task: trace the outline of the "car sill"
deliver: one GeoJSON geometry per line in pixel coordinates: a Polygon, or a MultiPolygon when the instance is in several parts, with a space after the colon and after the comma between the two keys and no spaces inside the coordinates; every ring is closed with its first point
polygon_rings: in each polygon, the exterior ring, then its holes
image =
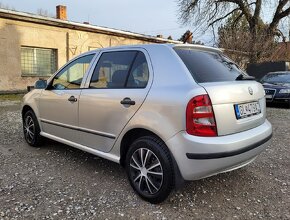
{"type": "Polygon", "coordinates": [[[107,153],[91,148],[88,147],[62,138],[56,136],[43,132],[41,132],[40,135],[47,138],[51,139],[64,144],[71,146],[84,151],[100,157],[110,160],[114,162],[119,163],[120,161],[120,157],[113,155],[109,153],[107,153]]]}

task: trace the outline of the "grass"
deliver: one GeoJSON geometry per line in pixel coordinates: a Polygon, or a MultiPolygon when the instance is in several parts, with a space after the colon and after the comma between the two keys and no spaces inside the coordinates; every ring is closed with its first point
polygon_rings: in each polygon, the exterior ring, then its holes
{"type": "Polygon", "coordinates": [[[0,101],[19,101],[23,98],[24,94],[0,94],[0,101]]]}

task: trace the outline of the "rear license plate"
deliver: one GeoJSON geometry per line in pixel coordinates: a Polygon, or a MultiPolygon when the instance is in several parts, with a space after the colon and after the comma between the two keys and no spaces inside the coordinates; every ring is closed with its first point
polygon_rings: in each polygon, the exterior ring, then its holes
{"type": "Polygon", "coordinates": [[[251,102],[249,103],[239,104],[235,104],[234,106],[237,119],[240,119],[252,116],[252,115],[256,115],[261,113],[261,109],[259,103],[260,102],[251,102]]]}

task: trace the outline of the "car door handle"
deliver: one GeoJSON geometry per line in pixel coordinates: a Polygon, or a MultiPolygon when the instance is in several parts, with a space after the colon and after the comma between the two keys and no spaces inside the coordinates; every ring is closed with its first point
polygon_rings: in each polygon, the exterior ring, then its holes
{"type": "Polygon", "coordinates": [[[74,97],[74,96],[70,96],[72,97],[69,97],[68,101],[73,102],[77,102],[77,98],[74,97]]]}
{"type": "Polygon", "coordinates": [[[131,100],[131,99],[127,97],[123,99],[120,103],[123,105],[135,105],[135,101],[131,100]]]}

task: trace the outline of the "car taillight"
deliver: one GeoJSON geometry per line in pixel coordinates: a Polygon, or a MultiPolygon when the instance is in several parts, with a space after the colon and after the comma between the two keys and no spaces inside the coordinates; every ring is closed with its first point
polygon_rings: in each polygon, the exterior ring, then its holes
{"type": "Polygon", "coordinates": [[[198,136],[217,136],[217,129],[213,110],[212,105],[210,99],[208,95],[200,95],[193,98],[188,102],[186,110],[186,130],[188,134],[198,136]]]}

